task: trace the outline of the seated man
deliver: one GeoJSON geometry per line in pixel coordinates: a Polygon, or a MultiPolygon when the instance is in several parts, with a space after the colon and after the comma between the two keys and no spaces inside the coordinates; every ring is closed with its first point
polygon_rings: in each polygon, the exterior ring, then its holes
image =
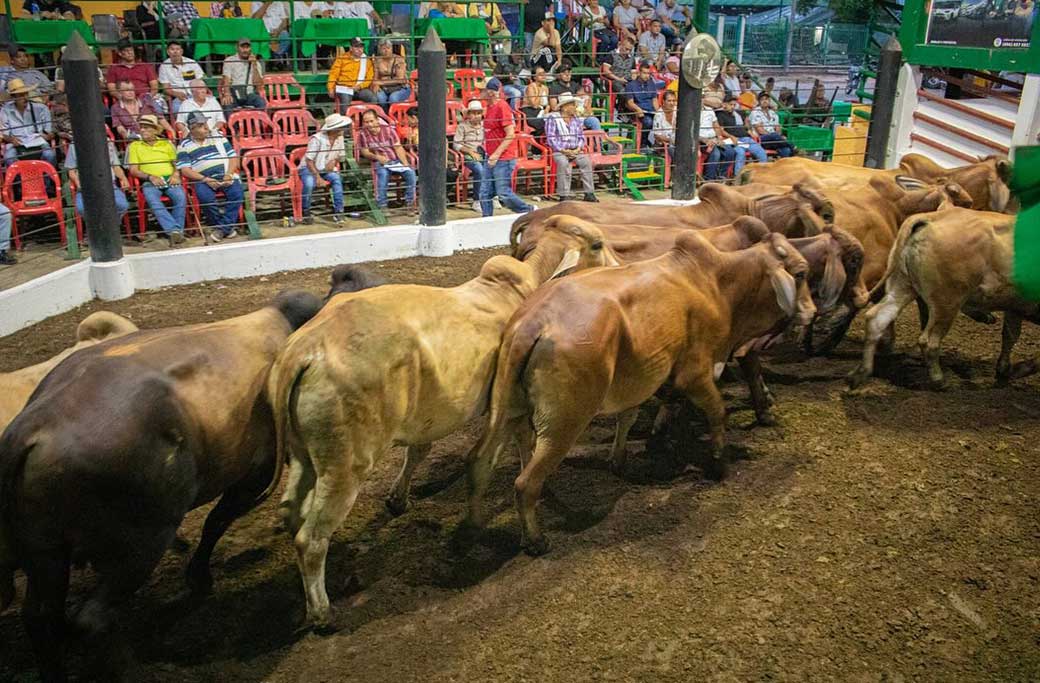
{"type": "Polygon", "coordinates": [[[722,179],[727,175],[727,171],[735,158],[738,148],[732,144],[725,144],[726,139],[713,110],[722,105],[721,101],[713,97],[705,97],[703,101],[698,132],[702,152],[707,154],[703,168],[703,176],[705,181],[717,181],[722,179]]]}
{"type": "Polygon", "coordinates": [[[534,34],[531,51],[531,70],[540,67],[550,72],[554,65],[562,61],[562,40],[559,32],[555,26],[555,15],[550,11],[545,14],[542,20],[540,28],[534,34]]]}
{"type": "Polygon", "coordinates": [[[605,81],[612,82],[614,93],[619,93],[623,91],[628,83],[632,79],[635,68],[635,61],[634,42],[631,37],[625,36],[620,39],[618,47],[610,56],[610,61],[600,65],[600,77],[605,81]]]}
{"type": "Polygon", "coordinates": [[[41,159],[56,166],[56,153],[50,142],[55,138],[50,111],[46,105],[28,100],[32,89],[19,79],[15,78],[8,81],[8,95],[12,98],[0,110],[0,131],[7,145],[4,149],[4,160],[6,167],[21,159],[41,159]]]}
{"type": "Polygon", "coordinates": [[[555,80],[549,86],[550,99],[549,100],[550,108],[554,110],[558,109],[558,98],[564,93],[568,93],[574,96],[577,101],[579,113],[583,118],[584,127],[589,130],[601,130],[600,120],[591,114],[591,95],[585,92],[573,78],[572,63],[565,58],[561,63],[555,80]]]}
{"type": "Polygon", "coordinates": [[[4,205],[0,203],[0,265],[13,265],[17,263],[17,259],[9,253],[10,249],[10,240],[12,224],[12,216],[10,210],[4,205]]]}
{"type": "MultiPolygon", "coordinates": [[[[253,9],[252,17],[263,20],[265,27],[272,39],[272,57],[274,61],[280,62],[287,66],[290,55],[291,40],[289,30],[289,21],[290,15],[288,2],[267,0],[262,2],[252,2],[253,9]]],[[[297,14],[296,18],[304,18],[297,14]]]]}
{"type": "Polygon", "coordinates": [[[158,79],[164,90],[165,95],[171,99],[171,113],[176,114],[179,110],[180,104],[190,98],[188,83],[204,75],[202,68],[195,60],[185,57],[183,42],[176,40],[170,40],[167,45],[168,58],[159,66],[158,79]]]}
{"type": "Polygon", "coordinates": [[[659,70],[663,68],[664,62],[667,57],[667,40],[661,32],[662,26],[660,20],[656,18],[652,20],[649,31],[645,31],[639,35],[639,49],[641,58],[651,63],[659,70]]]}
{"type": "Polygon", "coordinates": [[[119,82],[129,81],[133,86],[138,98],[151,97],[154,101],[154,105],[158,111],[165,111],[165,101],[161,97],[157,98],[159,87],[158,77],[155,70],[151,64],[137,61],[135,50],[132,43],[126,39],[121,39],[117,45],[117,53],[119,61],[109,66],[106,72],[106,80],[109,95],[112,99],[116,99],[118,95],[117,91],[119,82]]]}
{"type": "Polygon", "coordinates": [[[642,127],[642,135],[646,138],[653,125],[653,119],[656,109],[658,87],[651,77],[651,66],[649,62],[643,60],[639,65],[638,76],[626,85],[624,92],[625,98],[625,108],[634,117],[632,122],[639,122],[642,127]]]}
{"type": "Polygon", "coordinates": [[[222,69],[222,76],[219,87],[221,103],[227,112],[244,108],[250,108],[262,110],[266,109],[266,102],[262,96],[264,71],[262,61],[252,52],[251,39],[242,37],[237,41],[237,53],[225,58],[222,69]]]}
{"type": "Polygon", "coordinates": [[[758,101],[759,105],[750,113],[748,121],[752,128],[759,137],[759,142],[766,150],[775,149],[780,157],[790,157],[796,153],[795,149],[782,134],[778,115],[774,108],[775,104],[771,96],[766,90],[759,94],[758,101]]]}
{"type": "Polygon", "coordinates": [[[210,237],[214,242],[237,237],[236,227],[243,200],[243,190],[239,175],[239,158],[226,138],[210,129],[206,115],[201,112],[192,112],[187,119],[191,135],[178,145],[176,166],[182,176],[191,182],[207,223],[211,227],[210,237]],[[223,202],[218,197],[218,191],[223,193],[223,202]]]}
{"type": "Polygon", "coordinates": [[[593,164],[585,151],[585,143],[582,120],[575,114],[578,100],[568,92],[559,96],[559,114],[551,116],[546,120],[546,138],[548,147],[552,150],[556,171],[557,193],[561,202],[571,199],[571,162],[576,163],[581,174],[585,202],[598,202],[594,192],[593,164]]]}
{"type": "Polygon", "coordinates": [[[661,31],[671,45],[681,45],[692,20],[689,8],[678,4],[676,0],[660,0],[656,9],[656,16],[661,22],[661,31]]]}
{"type": "Polygon", "coordinates": [[[409,164],[408,158],[393,127],[383,123],[374,111],[366,109],[361,118],[362,125],[357,142],[360,156],[371,161],[376,172],[377,184],[377,203],[380,208],[387,208],[388,204],[387,194],[390,173],[402,174],[406,185],[405,202],[409,207],[415,200],[416,182],[416,174],[409,164]]]}
{"type": "Polygon", "coordinates": [[[756,162],[763,163],[767,161],[767,155],[765,150],[749,133],[737,108],[737,98],[732,95],[727,95],[724,99],[721,108],[715,110],[716,118],[725,136],[737,146],[733,172],[734,177],[738,176],[746,162],[746,155],[745,150],[750,153],[756,162]]]}
{"type": "Polygon", "coordinates": [[[202,78],[190,81],[189,88],[191,97],[182,103],[178,112],[176,122],[178,131],[181,137],[186,136],[189,132],[189,127],[187,121],[189,114],[198,112],[206,116],[210,130],[216,132],[222,124],[226,123],[225,116],[220,104],[212,95],[202,78]]]}
{"type": "MultiPolygon", "coordinates": [[[[137,97],[133,84],[128,81],[121,81],[118,85],[118,98],[111,107],[112,128],[118,137],[123,140],[139,139],[140,135],[140,118],[147,114],[159,114],[154,105],[154,99],[148,95],[137,97]]],[[[156,116],[165,133],[173,133],[173,128],[165,117],[156,116]]]]}
{"type": "Polygon", "coordinates": [[[490,174],[485,162],[486,151],[484,147],[483,106],[480,100],[474,99],[469,103],[464,120],[457,125],[452,144],[453,148],[463,156],[464,164],[472,176],[473,210],[479,213],[482,212],[479,200],[485,191],[484,184],[490,180],[490,174]]]}
{"type": "Polygon", "coordinates": [[[651,145],[666,152],[672,158],[675,154],[675,134],[677,94],[670,90],[666,90],[662,99],[662,108],[655,115],[652,129],[648,137],[651,145]]]}
{"type": "MultiPolygon", "coordinates": [[[[125,192],[129,190],[129,181],[123,169],[114,143],[111,140],[107,141],[108,161],[110,166],[114,201],[120,220],[128,209],[128,203],[125,192]]],[[[74,194],[74,201],[77,212],[83,215],[84,209],[78,166],[76,147],[74,142],[69,144],[64,163],[74,194]]]]}
{"type": "Polygon", "coordinates": [[[307,151],[299,168],[299,172],[303,188],[302,205],[303,211],[302,224],[313,224],[314,220],[310,213],[312,193],[315,187],[323,188],[331,186],[333,198],[333,223],[342,222],[344,208],[342,179],[338,169],[339,162],[345,153],[344,133],[351,125],[351,119],[334,112],[326,118],[322,127],[308,142],[307,151]]]}
{"type": "Polygon", "coordinates": [[[13,69],[5,75],[5,82],[9,83],[12,79],[20,79],[25,85],[36,89],[36,93],[50,93],[54,86],[50,79],[40,70],[31,68],[31,58],[23,47],[17,47],[10,53],[13,69]]]}
{"type": "Polygon", "coordinates": [[[142,191],[149,207],[172,246],[184,242],[186,198],[181,183],[180,175],[175,166],[176,151],[172,143],[161,135],[162,127],[155,115],[143,115],[140,121],[141,139],[131,143],[127,153],[127,163],[131,175],[141,181],[142,191]],[[163,204],[162,199],[164,195],[171,200],[170,210],[163,204]]]}
{"type": "Polygon", "coordinates": [[[365,54],[363,41],[359,38],[353,38],[350,44],[349,50],[337,57],[330,70],[327,81],[327,89],[329,96],[336,104],[338,113],[344,113],[353,100],[357,100],[368,103],[378,103],[378,98],[370,87],[372,83],[374,71],[373,61],[365,54]]]}

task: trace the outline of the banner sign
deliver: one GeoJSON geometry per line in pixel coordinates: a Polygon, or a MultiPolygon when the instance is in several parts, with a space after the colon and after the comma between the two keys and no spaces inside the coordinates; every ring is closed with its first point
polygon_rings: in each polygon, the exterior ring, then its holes
{"type": "Polygon", "coordinates": [[[997,48],[1009,48],[1022,49],[1030,47],[1030,37],[1034,23],[1037,19],[1037,0],[929,0],[926,44],[990,49],[997,48]]]}

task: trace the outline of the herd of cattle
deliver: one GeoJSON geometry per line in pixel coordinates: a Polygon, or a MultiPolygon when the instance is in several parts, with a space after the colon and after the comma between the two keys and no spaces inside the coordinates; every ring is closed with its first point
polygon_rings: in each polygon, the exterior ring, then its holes
{"type": "Polygon", "coordinates": [[[145,331],[110,313],[95,313],[80,325],[77,345],[45,363],[1,377],[0,419],[0,610],[14,602],[16,569],[27,576],[22,616],[45,681],[66,680],[64,653],[70,628],[96,637],[110,633],[116,611],[149,577],[188,511],[217,499],[186,572],[190,588],[203,593],[213,585],[208,563],[215,544],[233,521],[270,495],[289,471],[279,513],[295,544],[310,624],[320,629],[332,623],[324,567],[331,537],[350,511],[367,476],[393,446],[406,446],[406,458],[386,504],[396,515],[407,509],[411,476],[433,443],[483,415],[488,427],[467,456],[471,497],[464,525],[480,526],[488,478],[503,451],[515,443],[523,469],[514,483],[524,549],[535,555],[548,550],[535,510],[544,483],[597,413],[618,415],[612,465],[625,468],[625,441],[641,404],[663,389],[683,395],[706,414],[710,430],[709,475],[723,475],[725,404],[715,383],[727,361],[737,360],[759,422],[770,423],[772,398],[760,372],[759,354],[786,333],[799,329],[809,352],[825,352],[839,342],[856,314],[868,304],[864,358],[849,382],[857,386],[870,375],[876,346],[911,299],[918,301],[925,326],[920,340],[935,384],[942,383],[938,345],[959,310],[985,321],[993,310],[1007,311],[998,374],[1003,381],[1035,370],[1030,363],[1011,365],[1009,356],[1023,319],[1037,320],[1037,306],[1017,298],[1009,278],[1013,232],[1006,159],[992,158],[950,170],[911,154],[893,172],[858,169],[795,158],[748,168],[739,186],[705,185],[698,204],[680,207],[566,202],[519,217],[511,231],[512,256],[492,256],[472,280],[453,288],[386,283],[349,265],[335,269],[325,302],[305,292],[286,292],[257,312],[214,323],[145,331]],[[90,564],[98,587],[65,623],[70,567],[90,564]]]}

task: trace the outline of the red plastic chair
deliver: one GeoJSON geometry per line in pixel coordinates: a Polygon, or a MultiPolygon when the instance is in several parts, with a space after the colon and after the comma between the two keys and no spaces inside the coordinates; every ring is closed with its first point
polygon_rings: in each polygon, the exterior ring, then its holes
{"type": "Polygon", "coordinates": [[[605,167],[616,167],[618,171],[618,186],[619,192],[623,192],[623,182],[621,170],[624,153],[622,147],[611,142],[604,131],[585,131],[585,151],[589,156],[595,170],[605,167]],[[604,145],[616,147],[616,152],[610,153],[604,151],[604,145]]]}
{"type": "Polygon", "coordinates": [[[455,184],[456,203],[462,204],[467,197],[467,191],[469,187],[471,174],[468,167],[465,166],[465,158],[463,154],[449,146],[448,153],[454,162],[458,172],[455,184]]]}
{"type": "Polygon", "coordinates": [[[305,96],[305,91],[292,74],[267,74],[263,80],[264,96],[269,110],[278,109],[289,109],[302,108],[306,107],[305,96]],[[293,96],[290,88],[294,88],[298,93],[297,97],[293,96]]]}
{"type": "Polygon", "coordinates": [[[455,134],[457,126],[462,117],[465,116],[466,106],[460,100],[446,100],[446,134],[451,137],[455,134]]]}
{"type": "Polygon", "coordinates": [[[525,133],[521,133],[516,136],[517,153],[517,161],[513,173],[512,184],[515,192],[520,172],[528,173],[525,179],[525,191],[529,190],[531,175],[537,171],[541,171],[543,178],[543,194],[548,196],[549,192],[551,173],[551,155],[548,148],[535,141],[532,135],[525,133]]]}
{"type": "Polygon", "coordinates": [[[277,132],[281,137],[284,148],[306,146],[309,142],[311,135],[311,129],[316,126],[316,121],[307,109],[284,109],[273,113],[272,122],[277,132]]]}
{"type": "MultiPolygon", "coordinates": [[[[39,160],[24,160],[15,162],[6,170],[3,193],[12,215],[12,238],[16,250],[21,250],[21,241],[17,228],[18,216],[29,215],[55,214],[58,221],[62,243],[66,243],[64,212],[61,199],[61,183],[56,169],[47,162],[39,160]],[[22,199],[15,201],[13,191],[15,183],[20,180],[22,199]],[[47,177],[52,181],[56,193],[55,197],[48,197],[46,182],[47,177]]],[[[83,237],[81,228],[77,226],[78,241],[82,241],[83,237]]]]}
{"type": "Polygon", "coordinates": [[[228,127],[231,134],[232,145],[236,152],[240,154],[247,150],[265,148],[284,149],[284,145],[270,117],[264,112],[253,110],[245,110],[232,113],[228,120],[228,127]]]}
{"type": "Polygon", "coordinates": [[[391,104],[389,110],[389,116],[399,135],[402,136],[402,129],[407,126],[407,112],[417,106],[413,100],[391,104]]]}
{"type": "MultiPolygon", "coordinates": [[[[144,195],[141,182],[138,178],[127,173],[130,186],[130,192],[134,194],[137,207],[138,219],[138,234],[143,237],[146,233],[147,227],[147,216],[146,212],[148,208],[144,195]]],[[[201,227],[197,214],[193,217],[190,211],[186,211],[185,218],[185,231],[200,235],[202,234],[201,227]],[[188,218],[194,218],[194,223],[189,222],[188,218]]],[[[186,204],[190,203],[186,178],[182,178],[182,187],[185,191],[186,204]]],[[[168,204],[171,200],[163,194],[161,201],[168,204]]],[[[130,236],[129,224],[125,223],[126,235],[130,236]]],[[[186,205],[187,210],[191,207],[186,205]]]]}
{"type": "Polygon", "coordinates": [[[456,69],[453,75],[453,82],[458,85],[460,92],[460,99],[467,106],[470,100],[479,98],[481,94],[481,88],[477,85],[477,81],[483,79],[485,75],[483,70],[479,69],[456,69]]]}
{"type": "Polygon", "coordinates": [[[251,206],[255,207],[257,194],[263,192],[278,192],[289,191],[294,219],[299,222],[302,218],[302,189],[298,174],[283,151],[275,148],[263,148],[246,151],[242,157],[242,166],[247,178],[247,189],[251,206]],[[270,182],[281,178],[282,182],[270,182]]]}

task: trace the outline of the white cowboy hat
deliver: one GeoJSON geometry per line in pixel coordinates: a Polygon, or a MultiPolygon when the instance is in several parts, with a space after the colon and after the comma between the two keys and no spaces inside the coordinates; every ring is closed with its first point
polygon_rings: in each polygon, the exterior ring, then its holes
{"type": "Polygon", "coordinates": [[[479,100],[475,99],[471,100],[467,106],[467,110],[472,111],[483,111],[483,105],[479,100]]]}
{"type": "Polygon", "coordinates": [[[558,107],[561,108],[567,104],[577,104],[580,100],[572,94],[568,92],[564,92],[558,96],[558,107]]]}
{"type": "Polygon", "coordinates": [[[334,112],[328,116],[325,120],[321,130],[326,131],[344,128],[348,127],[352,125],[352,120],[349,118],[334,112]]]}

